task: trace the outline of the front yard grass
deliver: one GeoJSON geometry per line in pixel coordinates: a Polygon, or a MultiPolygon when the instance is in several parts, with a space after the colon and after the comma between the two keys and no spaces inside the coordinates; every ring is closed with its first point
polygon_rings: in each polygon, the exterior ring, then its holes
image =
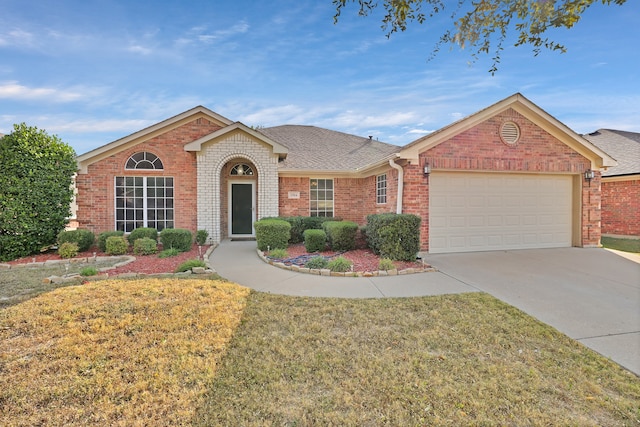
{"type": "Polygon", "coordinates": [[[604,235],[601,239],[601,243],[605,248],[618,250],[626,252],[640,253],[640,239],[628,239],[622,238],[604,237],[604,235]]]}
{"type": "Polygon", "coordinates": [[[495,425],[525,425],[636,426],[640,421],[640,379],[634,375],[550,327],[486,294],[478,293],[420,298],[360,300],[299,298],[252,293],[240,325],[194,420],[195,425],[289,426],[338,425],[352,426],[495,425]]]}
{"type": "Polygon", "coordinates": [[[423,425],[637,425],[640,421],[640,379],[564,335],[488,295],[480,293],[416,298],[355,300],[289,297],[253,292],[233,284],[212,280],[147,279],[143,280],[110,280],[57,289],[0,311],[0,417],[5,425],[236,425],[249,426],[280,425],[412,426],[423,425]]]}

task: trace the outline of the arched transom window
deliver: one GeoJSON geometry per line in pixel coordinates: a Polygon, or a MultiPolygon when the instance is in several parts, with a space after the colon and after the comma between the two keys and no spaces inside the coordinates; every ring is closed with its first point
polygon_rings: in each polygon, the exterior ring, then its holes
{"type": "Polygon", "coordinates": [[[252,167],[246,164],[238,164],[231,169],[230,175],[235,176],[252,176],[254,175],[254,171],[252,167]]]}
{"type": "Polygon", "coordinates": [[[162,161],[158,158],[155,154],[147,152],[139,152],[132,155],[128,160],[126,164],[125,169],[130,170],[142,169],[143,170],[162,170],[164,169],[162,161]]]}

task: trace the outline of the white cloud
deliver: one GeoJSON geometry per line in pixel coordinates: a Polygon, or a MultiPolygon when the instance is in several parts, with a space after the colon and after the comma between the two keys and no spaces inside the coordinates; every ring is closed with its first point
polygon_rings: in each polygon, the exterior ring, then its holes
{"type": "Polygon", "coordinates": [[[127,51],[137,54],[148,55],[154,52],[150,49],[139,45],[132,45],[126,49],[129,50],[127,51]]]}
{"type": "Polygon", "coordinates": [[[12,30],[4,34],[0,34],[0,46],[24,46],[29,47],[34,45],[35,38],[33,34],[29,32],[19,29],[15,29],[17,30],[12,30]]]}
{"type": "Polygon", "coordinates": [[[55,102],[71,102],[83,98],[83,94],[73,90],[64,90],[44,87],[34,88],[21,85],[14,81],[0,83],[0,99],[27,100],[43,100],[55,102]]]}
{"type": "Polygon", "coordinates": [[[136,119],[112,119],[100,120],[93,119],[69,121],[54,119],[46,128],[53,132],[78,133],[116,132],[129,133],[143,129],[155,123],[155,121],[136,119]]]}

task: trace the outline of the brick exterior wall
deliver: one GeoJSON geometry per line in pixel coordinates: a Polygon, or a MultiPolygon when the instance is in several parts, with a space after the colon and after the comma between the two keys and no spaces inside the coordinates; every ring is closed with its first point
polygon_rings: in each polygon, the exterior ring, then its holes
{"type": "Polygon", "coordinates": [[[605,177],[601,185],[602,189],[602,233],[612,235],[640,237],[640,177],[635,177],[628,180],[618,181],[609,181],[605,177]]]}
{"type": "Polygon", "coordinates": [[[183,148],[185,144],[217,130],[221,127],[202,118],[200,118],[89,165],[86,174],[80,173],[76,178],[77,193],[77,218],[79,228],[87,229],[97,234],[101,232],[115,230],[115,215],[114,176],[162,176],[174,178],[174,199],[175,227],[188,229],[195,232],[197,228],[197,214],[196,157],[194,153],[185,152],[183,148]],[[159,171],[125,170],[125,165],[130,156],[141,151],[151,152],[160,158],[165,170],[159,171]]]}
{"type": "MultiPolygon", "coordinates": [[[[429,163],[433,171],[442,170],[549,173],[560,173],[578,176],[591,167],[591,162],[511,108],[489,119],[420,154],[419,165],[410,165],[405,167],[404,198],[404,212],[422,216],[421,235],[421,249],[428,252],[429,236],[429,178],[422,175],[422,169],[425,163],[429,163]],[[501,124],[510,120],[520,127],[520,140],[514,145],[508,145],[500,139],[501,124]]],[[[592,180],[590,188],[585,183],[582,187],[582,225],[581,246],[597,246],[600,241],[600,200],[599,193],[600,175],[596,172],[596,178],[592,180]]]]}

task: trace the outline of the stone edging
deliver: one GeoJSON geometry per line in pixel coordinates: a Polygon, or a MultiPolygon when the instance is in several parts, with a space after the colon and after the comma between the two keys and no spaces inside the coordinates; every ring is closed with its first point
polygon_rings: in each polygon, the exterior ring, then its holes
{"type": "MultiPolygon", "coordinates": [[[[47,284],[52,283],[58,284],[76,281],[79,279],[86,281],[95,281],[108,279],[125,278],[152,277],[158,278],[169,277],[184,277],[193,274],[214,274],[217,272],[210,267],[209,259],[211,254],[218,245],[211,245],[207,250],[203,256],[206,267],[195,267],[190,271],[179,273],[160,273],[156,274],[134,273],[124,273],[113,276],[109,276],[108,271],[124,266],[136,260],[136,257],[127,255],[116,257],[124,260],[112,266],[97,269],[101,274],[93,276],[83,276],[78,273],[75,273],[62,276],[53,276],[43,279],[43,283],[47,284]]],[[[0,264],[0,269],[16,269],[46,266],[69,263],[78,264],[85,263],[89,264],[114,258],[115,257],[92,257],[74,258],[67,260],[50,260],[42,262],[34,262],[22,264],[0,264]]]]}
{"type": "Polygon", "coordinates": [[[344,277],[374,277],[391,276],[430,272],[435,272],[438,270],[432,267],[426,268],[411,268],[400,270],[381,270],[369,272],[333,272],[328,269],[311,269],[294,265],[289,266],[279,262],[275,262],[264,255],[264,254],[261,250],[257,249],[258,256],[266,263],[275,267],[301,273],[325,276],[344,277]]]}

